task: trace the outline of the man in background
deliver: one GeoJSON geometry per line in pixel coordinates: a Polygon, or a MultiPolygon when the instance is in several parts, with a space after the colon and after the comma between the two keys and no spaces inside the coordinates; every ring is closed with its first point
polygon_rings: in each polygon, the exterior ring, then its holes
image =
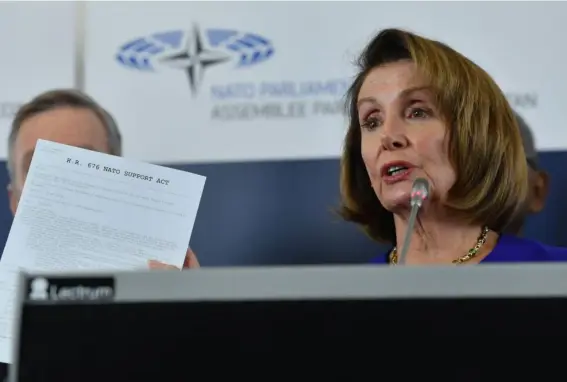
{"type": "Polygon", "coordinates": [[[528,174],[529,190],[524,209],[508,227],[506,231],[508,233],[521,236],[523,233],[523,229],[526,219],[529,214],[537,214],[543,210],[548,193],[549,185],[549,175],[539,167],[539,162],[532,132],[530,128],[525,121],[519,114],[515,113],[522,138],[528,166],[528,174]]]}
{"type": "MultiPolygon", "coordinates": [[[[24,105],[18,110],[13,120],[8,142],[8,159],[7,163],[10,180],[8,191],[11,212],[15,214],[29,169],[37,141],[41,139],[118,156],[122,156],[122,140],[118,125],[110,113],[89,96],[77,90],[69,89],[57,89],[40,94],[24,105]]],[[[184,268],[195,268],[200,266],[192,251],[188,249],[184,268]]],[[[152,269],[173,269],[174,267],[151,260],[148,266],[152,269]]]]}
{"type": "Polygon", "coordinates": [[[31,162],[37,140],[42,139],[113,155],[122,156],[122,140],[117,124],[111,115],[90,97],[78,91],[63,89],[49,91],[39,95],[23,106],[18,110],[13,120],[8,142],[8,158],[7,163],[10,182],[8,189],[11,212],[15,214],[31,162]]]}

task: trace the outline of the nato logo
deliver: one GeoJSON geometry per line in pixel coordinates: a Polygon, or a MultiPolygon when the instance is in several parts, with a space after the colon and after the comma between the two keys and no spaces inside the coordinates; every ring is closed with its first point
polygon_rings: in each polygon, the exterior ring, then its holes
{"type": "Polygon", "coordinates": [[[153,72],[164,66],[182,70],[186,73],[192,93],[196,94],[203,80],[206,69],[218,65],[230,65],[234,68],[246,68],[262,63],[274,55],[274,48],[269,40],[256,34],[224,29],[201,29],[195,25],[190,31],[178,30],[162,32],[143,37],[136,38],[123,44],[116,55],[116,60],[122,65],[130,69],[148,72],[153,72]]]}

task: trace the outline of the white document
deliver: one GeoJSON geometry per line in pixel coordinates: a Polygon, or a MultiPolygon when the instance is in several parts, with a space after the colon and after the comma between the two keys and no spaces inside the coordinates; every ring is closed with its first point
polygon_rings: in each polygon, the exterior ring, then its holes
{"type": "Polygon", "coordinates": [[[206,178],[199,175],[51,142],[40,140],[37,144],[18,207],[0,263],[0,308],[0,343],[0,362],[11,362],[11,341],[13,330],[13,304],[16,292],[16,278],[20,269],[36,271],[117,270],[147,269],[147,260],[156,260],[182,268],[206,178]]]}

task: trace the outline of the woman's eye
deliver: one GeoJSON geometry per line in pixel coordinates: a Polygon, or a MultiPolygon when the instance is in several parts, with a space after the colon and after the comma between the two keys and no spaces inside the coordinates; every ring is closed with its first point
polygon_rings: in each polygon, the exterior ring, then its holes
{"type": "Polygon", "coordinates": [[[379,122],[377,118],[373,117],[370,117],[366,119],[366,121],[360,126],[363,128],[369,130],[375,129],[375,128],[379,127],[379,122]]]}
{"type": "Polygon", "coordinates": [[[428,112],[423,109],[412,109],[410,113],[410,118],[424,118],[428,116],[429,114],[428,112]]]}

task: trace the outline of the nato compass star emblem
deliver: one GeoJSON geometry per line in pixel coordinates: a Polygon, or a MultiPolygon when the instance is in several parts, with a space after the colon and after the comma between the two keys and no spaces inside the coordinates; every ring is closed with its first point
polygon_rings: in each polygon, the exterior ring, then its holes
{"type": "Polygon", "coordinates": [[[205,49],[203,45],[203,40],[199,28],[195,26],[191,35],[187,38],[186,45],[183,51],[162,59],[163,62],[175,68],[179,68],[185,70],[187,75],[190,87],[194,96],[197,92],[198,88],[202,81],[204,76],[204,72],[207,67],[229,61],[232,57],[221,51],[205,49]]]}
{"type": "Polygon", "coordinates": [[[120,46],[115,58],[118,63],[126,68],[148,73],[158,73],[162,67],[183,70],[186,74],[191,92],[195,96],[203,84],[205,71],[214,66],[227,63],[233,63],[233,69],[241,69],[250,68],[266,61],[274,55],[274,48],[270,40],[258,34],[230,29],[212,28],[201,29],[195,24],[191,30],[176,29],[135,38],[120,46]]]}

